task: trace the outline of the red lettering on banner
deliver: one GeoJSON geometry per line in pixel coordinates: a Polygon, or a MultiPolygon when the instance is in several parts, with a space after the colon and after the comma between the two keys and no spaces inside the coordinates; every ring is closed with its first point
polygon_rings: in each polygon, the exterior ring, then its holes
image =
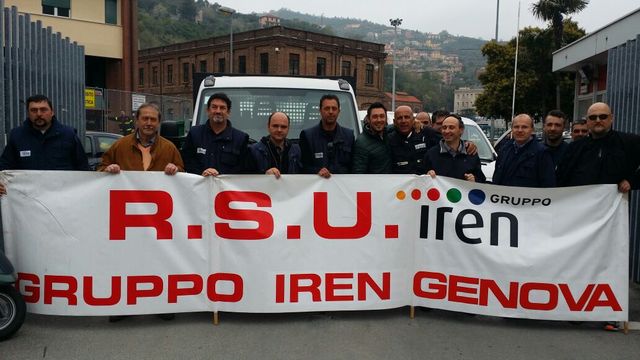
{"type": "Polygon", "coordinates": [[[44,304],[52,304],[53,298],[55,297],[67,299],[69,305],[77,305],[77,298],[75,294],[77,291],[78,285],[77,280],[73,276],[55,275],[44,275],[44,287],[43,291],[44,295],[44,304]],[[58,289],[54,288],[54,284],[62,285],[66,285],[66,289],[58,289]]]}
{"type": "Polygon", "coordinates": [[[414,274],[413,289],[414,293],[416,296],[428,299],[435,299],[433,300],[445,299],[447,295],[447,279],[444,274],[433,272],[421,271],[414,274]],[[429,292],[422,289],[422,281],[425,280],[429,280],[429,279],[437,281],[439,283],[433,283],[429,282],[429,289],[434,291],[429,292]]]}
{"type": "Polygon", "coordinates": [[[337,273],[315,274],[289,274],[291,275],[279,274],[276,275],[276,303],[283,303],[288,300],[291,303],[296,303],[300,301],[300,294],[310,293],[312,302],[322,302],[353,301],[357,298],[358,301],[367,301],[367,289],[369,288],[377,295],[380,300],[389,300],[391,296],[391,274],[388,272],[383,272],[381,283],[377,283],[369,273],[337,273]],[[289,287],[289,299],[285,298],[287,284],[289,287]],[[324,284],[324,294],[320,291],[324,284]],[[351,280],[347,282],[340,282],[340,280],[351,280]],[[358,289],[353,289],[355,285],[358,289]]]}
{"type": "Polygon", "coordinates": [[[622,311],[622,309],[614,294],[612,290],[608,284],[598,284],[593,292],[591,297],[584,311],[593,311],[595,307],[609,307],[615,311],[622,311]],[[602,295],[606,296],[604,300],[600,300],[602,295]]]}
{"type": "Polygon", "coordinates": [[[571,311],[579,311],[583,309],[589,297],[592,293],[595,286],[594,284],[589,284],[585,289],[581,296],[579,298],[577,302],[575,300],[569,288],[568,284],[557,284],[561,292],[567,303],[568,307],[571,311]]]}
{"type": "Polygon", "coordinates": [[[222,219],[234,221],[252,221],[257,223],[257,228],[253,229],[239,229],[233,228],[227,223],[215,223],[215,231],[219,237],[232,240],[263,240],[272,236],[274,229],[274,223],[273,218],[270,213],[265,211],[252,209],[234,209],[229,206],[233,202],[242,202],[255,204],[258,207],[271,207],[271,198],[266,194],[261,192],[245,191],[224,191],[217,194],[214,203],[216,215],[222,219]]]}
{"type": "Polygon", "coordinates": [[[111,295],[107,298],[98,298],[94,297],[93,292],[93,277],[89,276],[83,276],[83,297],[84,301],[87,305],[94,306],[109,306],[114,305],[120,302],[121,296],[121,276],[115,276],[111,277],[111,295]]]}
{"type": "Polygon", "coordinates": [[[283,274],[277,274],[276,277],[276,287],[275,296],[276,294],[275,302],[278,303],[284,303],[285,297],[284,293],[285,291],[285,275],[283,274]]]}
{"type": "Polygon", "coordinates": [[[514,309],[519,307],[530,310],[545,311],[551,311],[557,309],[560,301],[564,300],[569,310],[573,312],[584,311],[593,311],[595,307],[608,308],[614,311],[622,311],[622,308],[609,284],[591,284],[586,287],[577,301],[574,296],[568,284],[559,284],[535,282],[510,282],[508,297],[497,284],[495,280],[467,277],[455,275],[446,275],[442,273],[423,271],[414,274],[413,289],[414,295],[421,298],[470,304],[486,307],[489,302],[489,293],[492,293],[502,307],[514,309]],[[539,293],[538,300],[531,299],[537,291],[539,293]],[[471,294],[479,297],[461,296],[460,293],[471,294]],[[461,284],[474,284],[474,287],[461,286],[461,284]],[[427,288],[423,289],[423,281],[427,281],[427,288]]]}
{"type": "Polygon", "coordinates": [[[40,299],[40,289],[38,285],[40,285],[40,280],[38,276],[34,274],[17,272],[16,288],[21,290],[21,282],[23,281],[31,283],[33,285],[24,285],[24,292],[22,292],[22,296],[25,302],[30,303],[37,303],[40,299]]]}
{"type": "Polygon", "coordinates": [[[358,285],[358,301],[366,301],[366,292],[367,286],[372,289],[381,300],[390,300],[391,288],[391,276],[390,272],[383,272],[382,275],[382,287],[378,286],[374,279],[367,273],[358,273],[357,281],[358,285]]]}
{"type": "Polygon", "coordinates": [[[450,301],[470,304],[474,305],[478,303],[477,294],[477,288],[461,286],[460,284],[467,284],[478,285],[479,279],[475,278],[453,275],[451,275],[449,279],[450,283],[448,296],[450,301]],[[459,293],[477,295],[474,297],[468,297],[459,295],[459,293]]]}
{"type": "Polygon", "coordinates": [[[243,280],[241,276],[231,273],[217,273],[215,274],[211,274],[207,279],[207,295],[210,300],[216,302],[227,302],[231,303],[238,302],[243,298],[243,280]],[[216,282],[221,281],[231,282],[233,285],[233,292],[230,294],[218,293],[216,289],[216,282]]]}
{"type": "Polygon", "coordinates": [[[125,240],[126,234],[126,228],[131,227],[156,228],[156,240],[172,240],[172,225],[166,220],[171,217],[173,210],[173,202],[170,194],[164,191],[146,190],[110,190],[109,240],[125,240]],[[133,203],[141,203],[156,204],[157,210],[155,214],[126,214],[126,205],[133,203]]]}
{"type": "Polygon", "coordinates": [[[151,297],[159,297],[163,291],[163,281],[161,277],[153,275],[146,275],[142,276],[131,276],[127,277],[127,305],[136,305],[138,298],[151,297]],[[139,289],[137,285],[146,284],[152,285],[149,289],[139,289]]]}
{"type": "Polygon", "coordinates": [[[558,290],[555,284],[531,282],[533,283],[523,283],[520,289],[520,304],[524,309],[534,310],[549,311],[555,309],[558,304],[558,290]],[[548,294],[548,301],[538,303],[531,301],[530,296],[532,291],[547,292],[548,294]]]}
{"type": "Polygon", "coordinates": [[[352,283],[336,283],[336,279],[353,279],[353,273],[326,273],[325,276],[325,301],[353,301],[354,297],[353,295],[337,295],[335,290],[350,290],[354,287],[352,283]]]}
{"type": "Polygon", "coordinates": [[[328,196],[326,192],[314,192],[314,212],[313,216],[315,232],[321,237],[328,239],[360,239],[365,237],[369,233],[371,226],[371,219],[372,215],[371,204],[371,192],[357,192],[356,199],[356,223],[352,226],[331,226],[328,222],[328,196]]]}
{"type": "Polygon", "coordinates": [[[299,301],[299,294],[303,292],[308,292],[311,294],[313,302],[321,302],[321,296],[320,287],[322,280],[320,276],[316,274],[290,274],[290,302],[295,303],[299,301]],[[302,285],[301,282],[311,282],[306,285],[302,285]]]}
{"type": "Polygon", "coordinates": [[[184,296],[197,295],[201,293],[203,289],[203,280],[201,276],[197,274],[178,274],[174,275],[169,275],[167,288],[168,294],[168,303],[177,303],[178,296],[184,296]],[[180,283],[189,283],[192,285],[188,287],[179,287],[180,283]]]}
{"type": "Polygon", "coordinates": [[[518,282],[509,282],[509,295],[507,296],[503,293],[501,289],[494,280],[480,279],[480,292],[478,304],[481,306],[488,306],[488,296],[489,290],[493,294],[503,308],[509,308],[516,309],[518,302],[518,282]]]}

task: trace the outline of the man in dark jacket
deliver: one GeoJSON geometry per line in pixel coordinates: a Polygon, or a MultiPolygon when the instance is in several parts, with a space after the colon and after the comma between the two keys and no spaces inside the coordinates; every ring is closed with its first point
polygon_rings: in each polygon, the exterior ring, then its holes
{"type": "Polygon", "coordinates": [[[216,176],[220,174],[231,174],[246,173],[249,153],[248,145],[249,135],[232,127],[229,117],[232,103],[225,93],[215,93],[208,100],[207,104],[208,122],[190,129],[182,149],[182,156],[187,172],[204,176],[216,176]]]}
{"type": "Polygon", "coordinates": [[[354,142],[354,134],[352,129],[346,128],[339,125],[337,120],[340,112],[340,103],[338,97],[334,95],[328,94],[321,97],[320,102],[320,110],[321,120],[319,124],[307,129],[302,130],[300,134],[300,145],[302,156],[303,172],[309,174],[317,174],[322,177],[329,178],[332,173],[339,174],[346,174],[350,172],[352,165],[352,150],[354,142]]]}
{"type": "Polygon", "coordinates": [[[392,154],[392,172],[398,174],[412,174],[421,175],[426,173],[422,162],[427,150],[438,144],[441,137],[439,133],[431,128],[422,128],[420,132],[414,131],[414,125],[415,121],[412,109],[408,106],[400,106],[395,110],[394,117],[394,124],[395,130],[389,134],[389,143],[392,154]]]}
{"type": "Polygon", "coordinates": [[[493,183],[500,185],[526,187],[551,187],[555,186],[555,178],[553,161],[550,154],[546,150],[543,145],[536,141],[533,135],[533,120],[528,114],[521,114],[514,117],[512,124],[512,139],[500,148],[493,178],[493,183]]]}
{"type": "Polygon", "coordinates": [[[551,110],[546,116],[543,121],[543,133],[544,135],[543,144],[552,157],[554,166],[557,166],[564,155],[569,145],[563,140],[563,134],[565,126],[566,118],[565,114],[559,110],[551,110]]]}
{"type": "Polygon", "coordinates": [[[427,174],[433,177],[437,175],[445,176],[473,182],[486,182],[486,177],[482,171],[480,159],[477,154],[473,155],[467,154],[464,144],[461,139],[464,129],[464,123],[459,115],[451,114],[442,122],[441,131],[443,138],[440,142],[439,146],[435,146],[428,150],[424,158],[424,166],[427,171],[427,174]]]}
{"type": "Polygon", "coordinates": [[[375,102],[368,107],[367,112],[367,120],[365,121],[363,133],[359,135],[355,142],[353,154],[353,164],[352,173],[361,174],[387,174],[391,173],[391,153],[388,143],[386,127],[387,123],[386,109],[383,104],[379,102],[375,102]]]}
{"type": "Polygon", "coordinates": [[[301,170],[301,154],[300,147],[296,144],[292,144],[287,138],[290,122],[289,116],[282,112],[273,112],[268,119],[268,127],[269,136],[265,136],[261,140],[250,147],[250,151],[253,162],[253,166],[258,173],[274,175],[277,179],[282,174],[298,174],[301,170]]]}
{"type": "Polygon", "coordinates": [[[559,186],[573,186],[595,184],[617,184],[619,191],[627,193],[630,189],[640,189],[640,182],[637,178],[637,173],[640,162],[640,136],[616,131],[612,129],[613,115],[608,105],[604,103],[594,103],[587,111],[587,125],[589,129],[589,135],[571,143],[557,170],[558,182],[559,186]]]}
{"type": "MultiPolygon", "coordinates": [[[[89,171],[88,161],[82,145],[73,128],[61,124],[57,121],[51,101],[45,95],[34,95],[27,99],[27,110],[28,118],[22,125],[11,130],[8,141],[0,158],[0,170],[20,169],[29,170],[80,170],[89,171]]],[[[0,194],[7,193],[4,185],[0,184],[0,194]]]]}

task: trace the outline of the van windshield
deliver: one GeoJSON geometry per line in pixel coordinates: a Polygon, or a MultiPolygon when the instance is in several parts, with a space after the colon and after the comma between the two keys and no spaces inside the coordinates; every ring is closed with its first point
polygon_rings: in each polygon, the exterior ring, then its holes
{"type": "Polygon", "coordinates": [[[487,139],[483,135],[482,131],[478,127],[470,126],[465,126],[464,131],[462,137],[463,140],[469,140],[473,142],[477,147],[478,153],[479,158],[483,161],[490,162],[494,160],[494,157],[491,146],[487,139]]]}
{"type": "Polygon", "coordinates": [[[232,100],[232,107],[230,117],[233,127],[248,133],[252,141],[257,141],[267,134],[267,121],[270,114],[275,111],[280,111],[286,113],[290,119],[289,139],[297,141],[301,130],[318,124],[320,120],[319,105],[320,98],[326,94],[333,94],[339,98],[341,110],[338,120],[340,125],[357,131],[357,120],[355,111],[356,107],[349,92],[307,89],[281,88],[214,88],[204,90],[199,105],[198,124],[205,124],[208,119],[206,108],[207,101],[211,95],[217,92],[223,92],[232,100]]]}

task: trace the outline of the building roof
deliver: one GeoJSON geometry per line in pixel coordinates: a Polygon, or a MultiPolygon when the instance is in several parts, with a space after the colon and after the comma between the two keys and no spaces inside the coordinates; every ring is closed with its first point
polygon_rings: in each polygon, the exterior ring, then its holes
{"type": "MultiPolygon", "coordinates": [[[[412,95],[410,95],[405,92],[396,92],[396,102],[403,102],[416,103],[421,104],[421,102],[419,99],[412,95]]],[[[392,93],[388,92],[385,92],[385,96],[390,99],[392,98],[392,93]]]]}
{"type": "Polygon", "coordinates": [[[552,71],[576,71],[580,67],[580,63],[588,59],[590,62],[598,64],[606,62],[608,50],[634,39],[640,35],[640,7],[630,13],[595,31],[554,52],[553,59],[552,71]]]}

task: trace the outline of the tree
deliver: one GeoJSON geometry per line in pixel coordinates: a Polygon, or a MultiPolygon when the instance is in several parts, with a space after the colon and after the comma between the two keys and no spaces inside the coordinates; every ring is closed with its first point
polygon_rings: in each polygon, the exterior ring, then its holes
{"type": "Polygon", "coordinates": [[[588,5],[589,1],[587,0],[540,0],[536,3],[532,4],[531,9],[533,15],[545,21],[551,21],[551,25],[554,33],[554,44],[556,50],[563,46],[563,22],[564,16],[580,12],[588,5]]]}
{"type": "MultiPolygon", "coordinates": [[[[554,76],[551,70],[552,66],[552,54],[554,47],[553,30],[549,27],[545,29],[535,28],[526,28],[520,31],[519,59],[515,100],[515,113],[527,113],[539,119],[551,109],[559,108],[570,115],[573,111],[573,80],[571,74],[561,74],[554,76]],[[556,86],[560,89],[560,106],[555,105],[554,99],[556,86]]],[[[485,90],[476,101],[476,106],[480,115],[499,118],[510,119],[512,107],[513,78],[516,38],[505,44],[499,44],[494,41],[487,43],[482,49],[482,53],[487,59],[487,64],[484,72],[479,77],[485,90]]],[[[580,29],[574,21],[564,20],[565,35],[570,42],[584,36],[584,30],[580,29]]]]}

